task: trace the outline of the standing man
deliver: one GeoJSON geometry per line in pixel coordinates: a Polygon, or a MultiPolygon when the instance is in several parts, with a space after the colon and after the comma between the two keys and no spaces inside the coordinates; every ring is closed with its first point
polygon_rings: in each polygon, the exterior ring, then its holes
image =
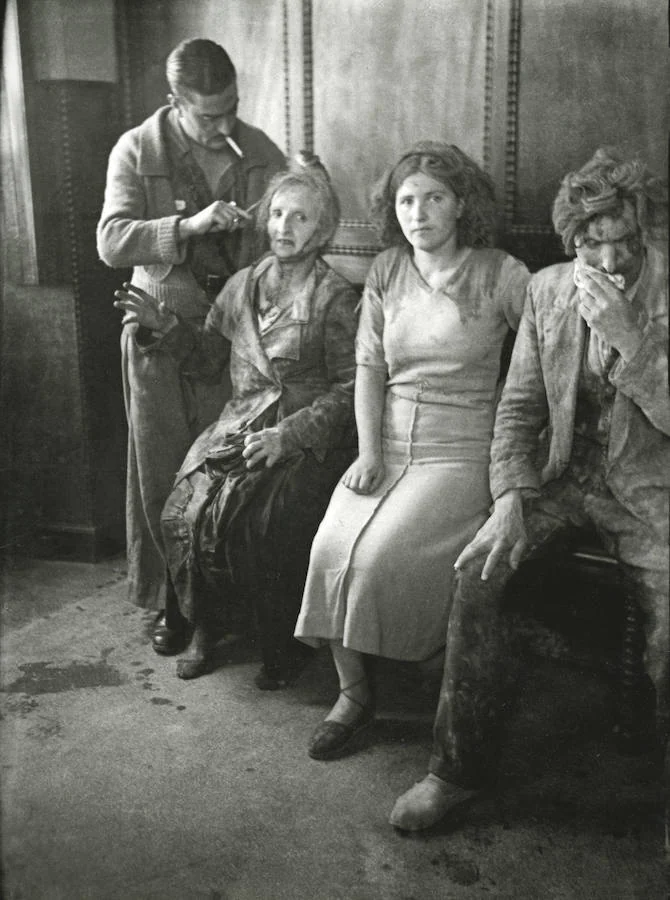
{"type": "MultiPolygon", "coordinates": [[[[225,49],[210,40],[198,39],[182,42],[169,55],[166,68],[170,102],[120,138],[110,154],[103,210],[96,232],[99,257],[110,267],[133,268],[132,284],[151,294],[182,318],[195,323],[203,322],[212,302],[230,275],[251,262],[264,249],[257,245],[252,214],[247,210],[259,200],[269,179],[286,164],[282,152],[262,131],[237,119],[238,97],[236,70],[225,49]]],[[[144,346],[152,336],[126,313],[121,341],[124,394],[129,433],[126,514],[129,598],[139,606],[160,611],[152,633],[155,652],[171,654],[182,650],[186,640],[181,619],[166,620],[166,582],[160,523],[161,512],[184,456],[198,434],[218,416],[228,395],[224,383],[205,385],[192,379],[167,352],[146,352],[144,346]]]]}
{"type": "Polygon", "coordinates": [[[444,674],[434,730],[434,743],[428,776],[399,798],[389,821],[403,830],[428,828],[473,798],[491,780],[499,754],[498,732],[508,679],[500,606],[505,584],[522,559],[538,556],[553,540],[584,524],[595,526],[608,552],[618,560],[625,588],[643,611],[646,641],[645,668],[655,688],[658,737],[662,748],[667,742],[669,726],[668,547],[670,480],[670,395],[668,377],[667,185],[636,160],[628,161],[603,148],[582,169],[565,177],[554,205],[552,222],[573,262],[552,266],[536,274],[531,280],[504,392],[498,409],[491,455],[492,514],[455,563],[459,576],[447,636],[444,674]],[[547,436],[543,467],[537,464],[541,435],[547,436]]]}

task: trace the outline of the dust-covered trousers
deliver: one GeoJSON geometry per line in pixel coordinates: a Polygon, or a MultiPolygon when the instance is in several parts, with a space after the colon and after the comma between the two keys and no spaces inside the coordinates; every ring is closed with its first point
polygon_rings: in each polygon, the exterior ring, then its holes
{"type": "MultiPolygon", "coordinates": [[[[502,560],[487,581],[481,581],[484,556],[467,565],[458,575],[447,632],[444,674],[434,726],[434,740],[429,769],[434,775],[464,787],[480,788],[494,777],[500,753],[500,734],[515,679],[515,660],[510,648],[513,637],[511,619],[502,606],[505,588],[514,571],[502,560]]],[[[551,546],[588,526],[595,528],[607,552],[619,562],[623,589],[639,606],[644,620],[645,648],[645,669],[655,688],[657,728],[661,741],[667,740],[670,720],[669,681],[669,643],[668,498],[665,494],[665,514],[656,521],[643,521],[624,508],[604,485],[592,491],[570,473],[546,485],[541,496],[528,502],[524,513],[528,547],[524,560],[541,558],[551,546]]]]}

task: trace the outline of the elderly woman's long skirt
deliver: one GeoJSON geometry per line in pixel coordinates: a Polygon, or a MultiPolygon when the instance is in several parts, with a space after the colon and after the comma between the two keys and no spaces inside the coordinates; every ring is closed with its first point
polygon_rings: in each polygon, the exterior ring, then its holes
{"type": "Polygon", "coordinates": [[[488,464],[492,422],[492,405],[473,402],[431,403],[387,393],[385,408],[383,446],[386,475],[381,487],[371,495],[359,495],[338,484],[313,545],[305,592],[294,636],[315,647],[325,640],[342,640],[345,646],[361,652],[403,660],[423,660],[445,645],[452,591],[453,565],[458,555],[487,518],[489,506],[488,464]]]}
{"type": "Polygon", "coordinates": [[[303,591],[311,543],[328,504],[334,486],[353,456],[351,450],[330,450],[322,462],[310,450],[302,451],[277,466],[246,471],[240,445],[232,446],[228,457],[209,461],[176,485],[163,511],[162,523],[169,573],[182,615],[190,622],[203,622],[233,631],[251,629],[257,634],[266,667],[281,668],[289,664],[296,647],[292,637],[303,591]]]}

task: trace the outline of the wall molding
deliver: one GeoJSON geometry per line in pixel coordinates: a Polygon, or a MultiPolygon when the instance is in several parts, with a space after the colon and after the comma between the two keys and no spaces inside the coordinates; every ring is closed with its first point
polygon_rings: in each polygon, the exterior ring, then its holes
{"type": "Polygon", "coordinates": [[[313,13],[312,0],[302,0],[302,19],[303,23],[302,38],[303,64],[303,139],[304,143],[302,148],[311,153],[314,151],[314,125],[313,78],[313,34],[312,29],[313,13]]]}
{"type": "Polygon", "coordinates": [[[491,154],[493,95],[495,48],[495,0],[487,0],[486,15],[485,56],[484,95],[484,118],[482,148],[482,158],[484,170],[490,173],[491,163],[491,154]]]}
{"type": "MultiPolygon", "coordinates": [[[[78,231],[79,218],[74,176],[72,140],[70,120],[71,87],[66,83],[58,83],[57,90],[59,117],[60,139],[63,163],[63,183],[65,198],[65,216],[70,248],[70,265],[75,333],[75,344],[80,385],[87,384],[84,330],[81,311],[82,297],[80,242],[78,231]]],[[[82,448],[84,463],[82,476],[87,488],[80,494],[84,499],[84,513],[86,521],[93,521],[93,512],[94,478],[93,480],[90,440],[90,412],[85,389],[79,389],[79,400],[84,438],[82,448]]]]}
{"type": "Polygon", "coordinates": [[[506,229],[506,232],[513,235],[536,236],[555,236],[555,232],[552,226],[548,225],[544,226],[538,225],[531,225],[511,223],[506,229]]]}
{"type": "Polygon", "coordinates": [[[135,122],[134,107],[134,93],[132,85],[132,72],[129,17],[127,4],[126,0],[117,0],[115,26],[116,24],[116,44],[118,60],[118,67],[121,92],[121,110],[124,130],[129,130],[135,122]]]}
{"type": "Polygon", "coordinates": [[[284,84],[284,122],[285,144],[287,156],[290,158],[292,154],[291,113],[292,106],[291,99],[290,56],[289,33],[289,15],[288,4],[289,0],[283,0],[282,11],[282,57],[284,84]]]}
{"type": "Polygon", "coordinates": [[[509,36],[507,70],[506,133],[505,140],[504,171],[504,201],[503,210],[506,227],[511,226],[516,216],[518,153],[519,97],[519,85],[521,42],[521,0],[511,0],[510,6],[509,36]]]}

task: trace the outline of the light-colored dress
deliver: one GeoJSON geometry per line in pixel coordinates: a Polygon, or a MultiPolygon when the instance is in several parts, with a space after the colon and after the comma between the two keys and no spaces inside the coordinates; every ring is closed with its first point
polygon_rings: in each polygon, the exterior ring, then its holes
{"type": "Polygon", "coordinates": [[[510,326],[517,329],[529,274],[524,265],[501,250],[473,248],[455,272],[435,288],[426,283],[415,266],[410,250],[398,248],[383,252],[373,263],[364,291],[356,348],[357,365],[382,369],[387,376],[382,432],[385,478],[373,495],[358,495],[339,483],[312,547],[309,571],[295,636],[314,646],[334,638],[353,650],[401,660],[422,660],[438,651],[445,643],[455,559],[489,514],[488,465],[503,342],[510,326]]]}

